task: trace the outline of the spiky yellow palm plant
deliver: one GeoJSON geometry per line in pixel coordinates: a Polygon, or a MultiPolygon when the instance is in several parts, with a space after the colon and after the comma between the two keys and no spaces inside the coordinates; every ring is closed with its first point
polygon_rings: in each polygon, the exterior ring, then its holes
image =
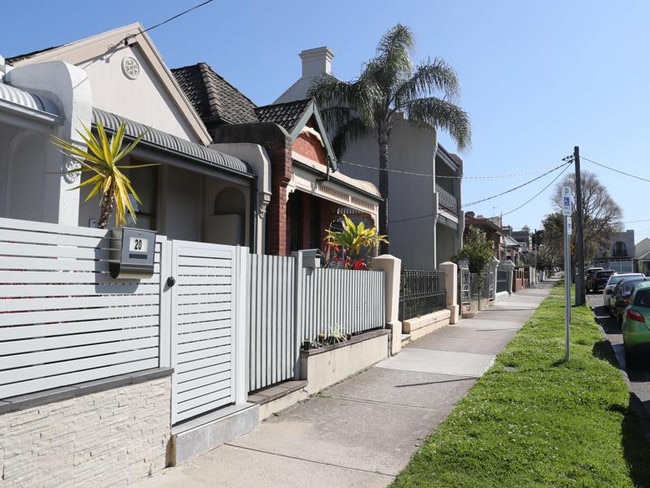
{"type": "Polygon", "coordinates": [[[380,243],[388,243],[385,235],[379,235],[375,226],[366,228],[363,220],[356,224],[347,216],[343,215],[344,221],[341,231],[333,231],[327,228],[325,240],[328,245],[340,247],[344,252],[346,260],[345,265],[347,267],[358,268],[359,263],[363,261],[362,251],[377,248],[380,243]]]}
{"type": "Polygon", "coordinates": [[[145,134],[141,134],[127,146],[123,147],[126,126],[123,121],[109,140],[103,125],[99,121],[96,125],[97,137],[88,126],[83,125],[83,130],[76,131],[86,144],[87,149],[83,149],[69,141],[53,136],[53,143],[67,156],[79,163],[79,167],[69,170],[68,173],[89,173],[94,174],[74,188],[92,187],[84,203],[100,194],[100,213],[98,223],[98,228],[106,228],[111,212],[115,211],[115,226],[123,226],[126,222],[126,211],[136,221],[135,211],[129,196],[131,194],[138,203],[142,204],[129,179],[121,170],[125,169],[140,168],[150,166],[154,164],[128,165],[118,166],[118,162],[128,155],[137,145],[145,134]]]}

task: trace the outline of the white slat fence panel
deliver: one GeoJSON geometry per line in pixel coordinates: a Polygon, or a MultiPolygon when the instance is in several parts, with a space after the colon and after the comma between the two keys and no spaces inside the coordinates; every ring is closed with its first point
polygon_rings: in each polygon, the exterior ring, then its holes
{"type": "Polygon", "coordinates": [[[109,238],[106,230],[84,228],[0,218],[0,399],[57,387],[129,373],[160,366],[160,250],[165,238],[159,235],[156,242],[156,266],[152,278],[131,281],[113,280],[108,272],[109,238]]]}
{"type": "Polygon", "coordinates": [[[234,274],[236,253],[240,251],[236,247],[181,241],[172,241],[172,273],[176,281],[172,289],[172,337],[172,362],[174,369],[172,380],[172,422],[176,424],[235,402],[234,374],[234,324],[235,282],[239,277],[234,274]]]}
{"type": "Polygon", "coordinates": [[[250,289],[250,314],[248,335],[249,391],[255,391],[295,377],[295,367],[299,352],[296,346],[294,312],[294,285],[295,259],[291,257],[260,255],[251,255],[249,263],[250,289]]]}

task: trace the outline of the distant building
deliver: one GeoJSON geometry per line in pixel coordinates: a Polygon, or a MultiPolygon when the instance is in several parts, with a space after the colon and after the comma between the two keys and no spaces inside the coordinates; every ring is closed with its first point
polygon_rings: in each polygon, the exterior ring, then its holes
{"type": "Polygon", "coordinates": [[[601,266],[606,269],[613,269],[620,272],[630,272],[634,271],[635,267],[634,263],[635,259],[635,247],[634,230],[629,230],[613,235],[610,241],[609,248],[601,250],[599,254],[593,261],[593,266],[601,266]]]}

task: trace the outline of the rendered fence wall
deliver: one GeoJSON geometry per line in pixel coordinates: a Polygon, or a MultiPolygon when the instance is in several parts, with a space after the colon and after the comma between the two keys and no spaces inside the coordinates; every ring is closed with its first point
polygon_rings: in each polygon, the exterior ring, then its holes
{"type": "Polygon", "coordinates": [[[299,317],[301,341],[314,340],[320,332],[327,336],[334,332],[353,334],[385,326],[384,274],[380,271],[359,271],[339,269],[302,268],[298,299],[301,304],[301,312],[299,317]]]}
{"type": "Polygon", "coordinates": [[[295,286],[294,281],[295,259],[290,257],[250,255],[250,308],[248,362],[249,366],[249,391],[257,390],[273,384],[293,378],[298,357],[298,343],[296,338],[294,312],[295,286]]]}
{"type": "Polygon", "coordinates": [[[108,271],[109,243],[107,231],[0,218],[0,399],[23,394],[157,367],[161,365],[161,308],[160,261],[161,247],[167,243],[163,237],[157,237],[154,275],[148,279],[125,281],[112,279],[108,271]]]}

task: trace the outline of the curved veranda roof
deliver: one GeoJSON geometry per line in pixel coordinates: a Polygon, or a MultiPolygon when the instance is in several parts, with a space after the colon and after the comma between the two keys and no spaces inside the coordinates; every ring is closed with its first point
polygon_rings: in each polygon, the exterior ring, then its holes
{"type": "Polygon", "coordinates": [[[121,122],[125,123],[127,137],[135,139],[141,134],[145,134],[140,143],[153,148],[174,154],[182,158],[191,160],[196,163],[248,178],[253,178],[255,174],[247,163],[237,158],[218,151],[184,139],[117,115],[97,108],[93,108],[93,123],[100,123],[107,129],[113,132],[117,130],[121,122]]]}

